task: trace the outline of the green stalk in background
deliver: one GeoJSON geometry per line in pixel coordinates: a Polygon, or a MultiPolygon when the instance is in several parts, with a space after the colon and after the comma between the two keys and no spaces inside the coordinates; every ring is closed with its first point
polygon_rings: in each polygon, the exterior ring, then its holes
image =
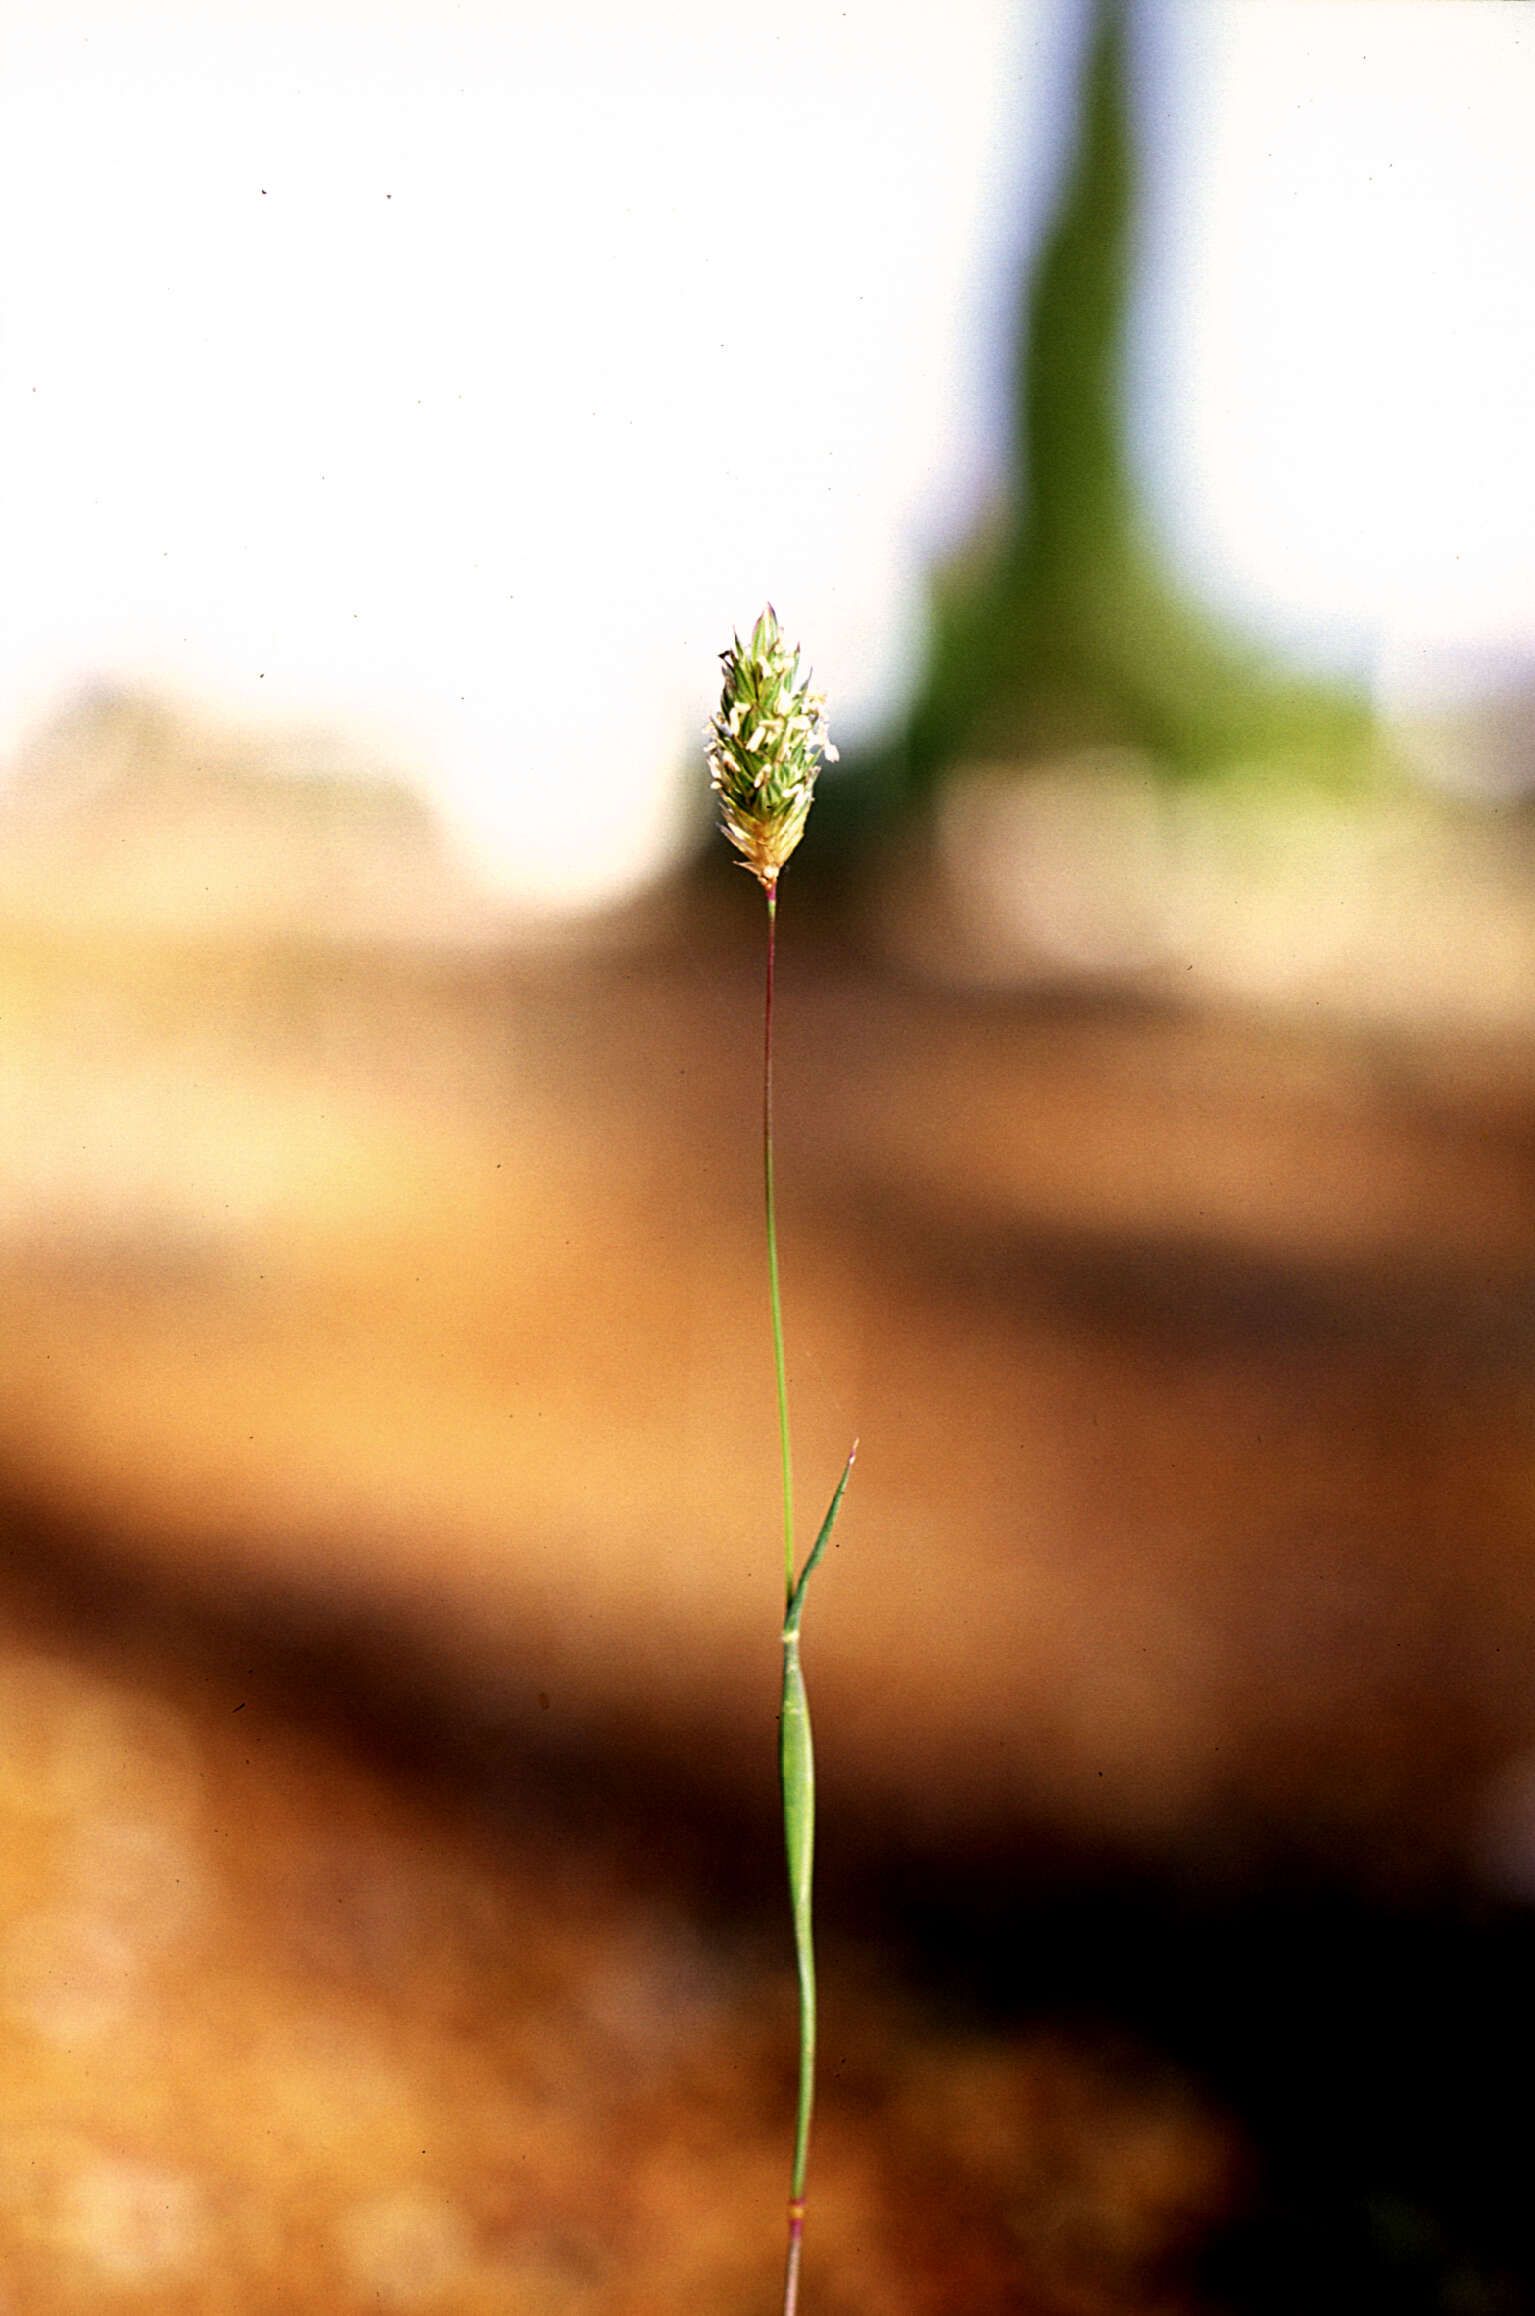
{"type": "Polygon", "coordinates": [[[785,1837],[799,1989],[799,2080],[789,2208],[783,2316],[796,2316],[815,2072],[816,1992],[813,1938],[814,1766],[809,1708],[800,1660],[800,1629],[808,1583],[832,1535],[856,1451],[855,1443],[811,1552],[796,1578],[791,1446],[778,1262],[773,1139],[773,1010],[778,876],[802,835],[821,758],[837,760],[825,729],[825,702],[798,674],[798,654],[784,641],[771,605],[766,607],[744,649],[738,636],[722,657],[725,675],[719,712],[707,728],[708,762],[723,829],[763,888],[768,911],[764,1019],[763,1134],[766,1235],[782,1476],[785,1590],[780,1762],[785,1837]]]}

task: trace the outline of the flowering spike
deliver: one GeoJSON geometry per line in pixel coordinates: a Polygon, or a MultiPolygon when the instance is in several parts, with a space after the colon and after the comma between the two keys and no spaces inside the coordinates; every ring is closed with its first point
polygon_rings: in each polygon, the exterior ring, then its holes
{"type": "Polygon", "coordinates": [[[799,678],[798,653],[783,637],[771,603],[756,620],[747,649],[736,634],[731,648],[720,655],[725,671],[719,710],[705,731],[711,785],[719,801],[722,830],[769,894],[803,833],[821,760],[835,762],[839,754],[828,737],[824,696],[809,690],[809,677],[799,678]]]}

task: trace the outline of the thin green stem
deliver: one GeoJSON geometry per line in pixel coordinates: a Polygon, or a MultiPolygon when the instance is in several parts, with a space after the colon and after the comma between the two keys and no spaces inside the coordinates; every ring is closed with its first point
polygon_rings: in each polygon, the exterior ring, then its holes
{"type": "Polygon", "coordinates": [[[799,2074],[788,2225],[783,2316],[797,2316],[809,2140],[814,2102],[817,2018],[812,1895],[815,1827],[814,1761],[809,1706],[800,1660],[800,1628],[809,1581],[829,1544],[858,1447],[854,1444],[818,1534],[796,1579],[789,1415],[778,1268],[774,1179],[773,1100],[773,1009],[776,936],[776,883],[767,884],[768,933],[764,1017],[764,1175],[768,1257],[782,1464],[785,1565],[785,1600],[780,1747],[781,1790],[799,1995],[799,2074]]]}
{"type": "Polygon", "coordinates": [[[830,1541],[858,1449],[855,1441],[821,1527],[788,1603],[783,1628],[783,1683],[780,1725],[780,1766],[786,1848],[799,1992],[799,2078],[789,2212],[789,2236],[783,2316],[795,2316],[804,2220],[807,2161],[814,2098],[817,2017],[813,1925],[813,1880],[815,1825],[814,1757],[809,1706],[800,1659],[800,1630],[809,1582],[830,1541]]]}
{"type": "Polygon", "coordinates": [[[768,925],[764,1015],[763,1130],[766,1232],[781,1455],[786,1605],[792,1598],[795,1585],[793,1487],[789,1413],[779,1279],[774,1168],[773,1095],[773,1019],[777,898],[776,882],[765,887],[768,925]]]}
{"type": "Polygon", "coordinates": [[[795,2251],[803,2220],[809,2142],[814,2102],[817,2029],[816,1976],[813,1937],[814,1769],[809,1708],[800,1660],[797,1619],[785,1628],[781,1758],[784,1774],[784,1804],[799,1997],[799,2073],[789,2211],[791,2253],[795,2251]]]}
{"type": "Polygon", "coordinates": [[[800,1668],[796,1601],[792,1459],[777,1242],[773,1126],[773,1031],[777,898],[776,881],[766,885],[767,935],[764,1013],[763,1142],[766,1236],[781,1457],[785,1591],[784,1679],[780,1729],[782,1785],[799,1997],[799,2074],[783,2306],[784,2316],[797,2316],[808,2143],[814,2093],[816,1998],[810,1903],[814,1799],[808,1708],[800,1668]]]}

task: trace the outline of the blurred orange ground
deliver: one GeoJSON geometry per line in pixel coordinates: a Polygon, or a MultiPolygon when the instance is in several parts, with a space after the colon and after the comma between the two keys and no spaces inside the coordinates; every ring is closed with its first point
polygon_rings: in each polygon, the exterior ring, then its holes
{"type": "MultiPolygon", "coordinates": [[[[343,943],[1,934],[0,1447],[14,1535],[0,1672],[0,1797],[9,1865],[0,1951],[0,2308],[209,2310],[769,2308],[785,2159],[791,2014],[774,1885],[775,1467],[756,1171],[757,923],[749,892],[666,895],[584,954],[444,957],[343,943]],[[379,1729],[453,1732],[435,1769],[379,1729]],[[584,1777],[629,1801],[580,1817],[584,1777]]],[[[1048,1858],[1259,1889],[1286,1861],[1392,1900],[1535,1874],[1535,1578],[1531,1577],[1535,1052],[1396,1035],[1356,1040],[1251,1016],[941,993],[821,939],[786,910],[779,1048],[785,1286],[806,1532],[855,1432],[863,1442],[840,1538],[807,1620],[828,1872],[827,2078],[812,2223],[816,2309],[1145,2310],[1203,2305],[1189,2259],[1241,2204],[1252,2155],[1218,2108],[1145,2052],[940,2018],[837,1902],[858,1871],[936,1881],[1048,1858]]]]}
{"type": "MultiPolygon", "coordinates": [[[[812,1646],[831,1791],[903,1839],[1006,1841],[1041,1823],[1157,1856],[1300,1841],[1396,1876],[1459,1870],[1484,1782],[1534,1740],[1535,1593],[1528,1576],[1535,1055],[1340,1041],[1261,1023],[936,996],[798,934],[787,946],[780,1030],[785,1285],[806,1532],[855,1433],[864,1442],[839,1550],[819,1587],[812,1646]]],[[[775,1450],[757,1211],[755,925],[701,923],[682,905],[649,939],[580,960],[455,967],[356,953],[14,951],[2,956],[10,1104],[0,1442],[13,1497],[208,1597],[255,1588],[384,1626],[441,1679],[540,1739],[678,1759],[732,1791],[759,1771],[764,1704],[776,1685],[775,1450]]]]}

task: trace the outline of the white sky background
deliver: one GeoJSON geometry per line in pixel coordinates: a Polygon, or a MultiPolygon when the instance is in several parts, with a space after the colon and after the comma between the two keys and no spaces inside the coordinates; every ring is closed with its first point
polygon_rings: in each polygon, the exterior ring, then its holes
{"type": "Polygon", "coordinates": [[[1535,654],[1535,11],[1515,0],[1182,0],[1151,43],[1161,196],[1149,224],[1140,388],[1147,471],[1168,538],[1204,586],[1304,655],[1413,683],[1413,657],[1505,646],[1535,654]]]}
{"type": "MultiPolygon", "coordinates": [[[[518,895],[598,899],[665,860],[683,825],[678,774],[715,692],[715,652],[769,595],[808,649],[846,741],[897,699],[920,638],[922,563],[973,504],[997,435],[1001,300],[1059,129],[1054,102],[1075,12],[1050,0],[776,0],[772,10],[633,0],[264,0],[14,0],[0,52],[0,524],[0,751],[83,681],[142,680],[240,719],[321,721],[419,773],[497,879],[518,895]]],[[[1146,114],[1157,158],[1139,358],[1139,435],[1166,530],[1205,587],[1319,656],[1355,663],[1403,646],[1535,637],[1535,19],[1497,0],[1180,0],[1148,19],[1146,114]]]]}
{"type": "Polygon", "coordinates": [[[677,834],[677,770],[718,690],[717,652],[770,594],[836,697],[844,735],[892,695],[918,612],[916,519],[956,450],[959,386],[1018,24],[999,0],[949,0],[938,39],[929,0],[776,0],[770,11],[684,1],[330,0],[252,8],[227,0],[37,0],[9,41],[0,152],[4,214],[5,685],[14,732],[82,676],[139,676],[209,695],[234,714],[314,712],[403,750],[512,889],[598,893],[660,859],[677,834]]]}

